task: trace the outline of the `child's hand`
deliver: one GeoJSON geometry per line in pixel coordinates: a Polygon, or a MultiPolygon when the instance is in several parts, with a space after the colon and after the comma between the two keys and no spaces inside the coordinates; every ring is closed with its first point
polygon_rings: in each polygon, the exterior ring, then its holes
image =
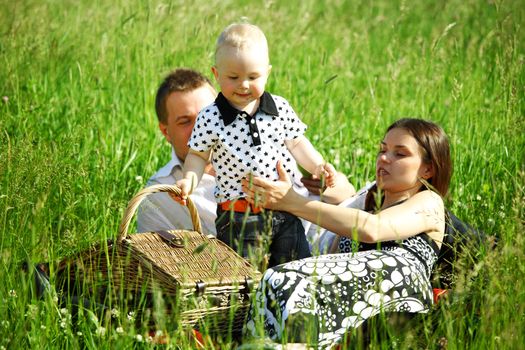
{"type": "Polygon", "coordinates": [[[324,177],[325,185],[328,187],[334,187],[336,181],[337,173],[334,167],[329,163],[324,163],[317,166],[315,172],[315,176],[321,179],[324,177]]]}
{"type": "Polygon", "coordinates": [[[178,181],[177,180],[176,185],[180,188],[181,192],[181,196],[180,197],[170,193],[170,196],[181,205],[187,205],[187,199],[193,190],[192,181],[191,179],[182,179],[178,181]]]}

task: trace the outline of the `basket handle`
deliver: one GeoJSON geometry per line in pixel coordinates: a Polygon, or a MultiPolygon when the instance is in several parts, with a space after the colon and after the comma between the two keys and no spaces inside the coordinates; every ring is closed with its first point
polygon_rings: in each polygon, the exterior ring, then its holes
{"type": "MultiPolygon", "coordinates": [[[[147,195],[160,192],[168,192],[180,196],[181,192],[179,187],[175,185],[168,185],[161,184],[157,185],[153,185],[145,188],[138,192],[129,202],[119,228],[118,241],[120,242],[124,240],[127,234],[130,223],[139,205],[147,195]]],[[[193,225],[194,230],[202,234],[202,229],[200,219],[196,208],[192,200],[188,196],[187,200],[187,204],[193,225]]]]}

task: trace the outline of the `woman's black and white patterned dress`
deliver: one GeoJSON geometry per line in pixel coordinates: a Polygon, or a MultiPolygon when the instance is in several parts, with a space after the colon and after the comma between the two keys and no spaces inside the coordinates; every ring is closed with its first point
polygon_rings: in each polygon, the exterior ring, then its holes
{"type": "Polygon", "coordinates": [[[437,245],[426,234],[422,233],[399,242],[382,242],[380,249],[374,244],[360,244],[349,239],[342,238],[340,246],[345,253],[325,255],[290,262],[267,270],[256,293],[255,303],[251,310],[247,326],[247,331],[256,336],[256,317],[264,320],[265,334],[274,340],[280,340],[287,320],[291,315],[315,318],[318,325],[318,347],[327,348],[340,342],[349,329],[358,327],[367,319],[377,314],[382,310],[386,312],[399,312],[422,313],[427,312],[434,300],[430,283],[430,275],[439,251],[437,245]]]}

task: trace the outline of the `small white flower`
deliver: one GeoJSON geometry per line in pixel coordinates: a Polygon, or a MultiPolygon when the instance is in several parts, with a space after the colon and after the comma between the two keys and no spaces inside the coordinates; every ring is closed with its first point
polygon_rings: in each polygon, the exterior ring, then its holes
{"type": "Polygon", "coordinates": [[[138,175],[135,177],[135,180],[138,182],[142,182],[143,178],[142,176],[138,175]]]}
{"type": "Polygon", "coordinates": [[[104,336],[106,332],[106,328],[102,327],[98,327],[96,331],[96,334],[99,336],[104,336]]]}
{"type": "Polygon", "coordinates": [[[141,334],[137,334],[136,336],[136,340],[139,342],[142,342],[143,340],[143,338],[141,334]]]}
{"type": "Polygon", "coordinates": [[[76,335],[80,337],[81,336],[84,334],[80,331],[77,331],[76,335]]]}
{"type": "Polygon", "coordinates": [[[482,199],[480,195],[479,194],[476,196],[476,200],[480,201],[482,199]]]}
{"type": "Polygon", "coordinates": [[[65,321],[61,321],[60,326],[61,328],[65,329],[67,325],[65,321]]]}
{"type": "Polygon", "coordinates": [[[120,326],[116,328],[116,332],[120,334],[122,334],[124,331],[122,327],[120,326]]]}
{"type": "Polygon", "coordinates": [[[153,341],[153,338],[150,336],[149,335],[146,339],[146,343],[147,342],[149,343],[153,341]]]}
{"type": "Polygon", "coordinates": [[[58,297],[55,295],[52,300],[53,300],[54,303],[57,303],[58,301],[58,297]]]}
{"type": "Polygon", "coordinates": [[[3,346],[0,346],[0,350],[5,350],[7,349],[3,346]]]}
{"type": "Polygon", "coordinates": [[[60,314],[64,316],[68,314],[68,312],[67,308],[61,308],[60,310],[60,314]]]}
{"type": "Polygon", "coordinates": [[[3,96],[2,99],[4,103],[7,103],[9,101],[9,97],[7,96],[3,96]]]}
{"type": "Polygon", "coordinates": [[[17,293],[16,290],[12,289],[10,290],[9,291],[9,296],[15,298],[17,297],[17,293]]]}
{"type": "Polygon", "coordinates": [[[40,326],[41,330],[46,330],[46,326],[44,325],[42,325],[40,326]]]}
{"type": "Polygon", "coordinates": [[[111,315],[113,318],[117,318],[119,317],[119,313],[118,309],[114,308],[111,311],[111,315]]]}
{"type": "Polygon", "coordinates": [[[163,335],[163,331],[162,330],[158,330],[155,332],[155,336],[157,337],[161,337],[163,335]]]}
{"type": "Polygon", "coordinates": [[[127,319],[130,321],[134,321],[135,317],[135,312],[133,311],[129,311],[127,315],[127,319]]]}
{"type": "Polygon", "coordinates": [[[25,316],[34,319],[38,313],[38,306],[34,305],[30,305],[29,304],[28,309],[25,315],[25,316]]]}

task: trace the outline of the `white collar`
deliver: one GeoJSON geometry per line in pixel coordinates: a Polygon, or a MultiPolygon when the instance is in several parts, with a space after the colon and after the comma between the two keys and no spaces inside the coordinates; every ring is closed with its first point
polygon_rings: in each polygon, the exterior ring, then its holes
{"type": "Polygon", "coordinates": [[[171,175],[174,168],[178,167],[182,168],[183,164],[177,156],[173,148],[172,146],[171,159],[166,165],[159,169],[155,175],[156,178],[161,177],[166,177],[171,175]]]}

